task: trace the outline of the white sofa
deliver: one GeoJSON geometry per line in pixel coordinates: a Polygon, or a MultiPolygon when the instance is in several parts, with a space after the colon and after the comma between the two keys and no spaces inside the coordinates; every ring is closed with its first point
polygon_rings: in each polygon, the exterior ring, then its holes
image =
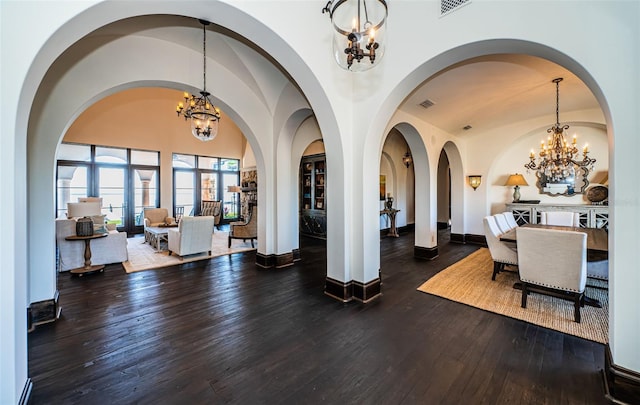
{"type": "MultiPolygon", "coordinates": [[[[85,244],[81,241],[71,241],[65,240],[65,237],[76,234],[76,221],[72,219],[56,219],[56,234],[57,252],[58,272],[66,271],[84,266],[84,252],[85,244]]],[[[119,263],[128,260],[127,243],[127,233],[114,230],[110,230],[107,237],[91,240],[90,245],[92,255],[91,260],[91,264],[104,264],[119,263]]]]}

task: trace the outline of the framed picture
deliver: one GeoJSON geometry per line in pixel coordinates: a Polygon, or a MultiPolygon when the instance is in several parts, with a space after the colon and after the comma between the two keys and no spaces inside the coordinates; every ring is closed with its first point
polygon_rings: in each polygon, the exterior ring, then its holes
{"type": "Polygon", "coordinates": [[[380,195],[379,199],[382,201],[384,201],[386,197],[386,176],[384,175],[380,175],[380,192],[379,190],[380,195]]]}

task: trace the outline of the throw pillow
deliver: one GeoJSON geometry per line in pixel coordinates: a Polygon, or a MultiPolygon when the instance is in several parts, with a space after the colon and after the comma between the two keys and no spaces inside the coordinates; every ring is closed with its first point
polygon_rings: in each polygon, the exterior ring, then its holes
{"type": "Polygon", "coordinates": [[[101,232],[106,232],[105,223],[105,221],[106,215],[95,215],[97,216],[92,216],[91,219],[93,220],[94,228],[94,232],[98,233],[101,232]]]}

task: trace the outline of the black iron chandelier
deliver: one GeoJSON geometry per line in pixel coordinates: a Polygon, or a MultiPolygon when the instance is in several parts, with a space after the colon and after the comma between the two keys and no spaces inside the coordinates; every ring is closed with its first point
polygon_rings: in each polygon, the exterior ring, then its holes
{"type": "Polygon", "coordinates": [[[219,126],[220,114],[220,110],[213,104],[209,98],[211,94],[206,89],[206,28],[210,23],[204,20],[199,20],[203,27],[203,90],[199,92],[200,96],[193,95],[186,92],[184,94],[184,102],[179,102],[176,108],[178,117],[183,116],[185,120],[190,120],[192,135],[202,141],[212,141],[217,135],[219,126]]]}
{"type": "Polygon", "coordinates": [[[388,10],[386,0],[330,0],[322,10],[323,13],[328,12],[334,28],[333,51],[336,62],[343,68],[352,71],[364,71],[373,67],[375,61],[380,60],[384,53],[384,40],[388,10]]]}
{"type": "Polygon", "coordinates": [[[554,183],[559,183],[563,182],[567,179],[574,179],[581,170],[585,189],[588,184],[587,177],[590,171],[592,170],[596,160],[588,156],[588,145],[585,145],[582,151],[582,160],[577,160],[579,157],[579,151],[577,147],[577,135],[573,136],[571,143],[568,143],[564,136],[570,125],[562,125],[559,121],[559,84],[564,78],[557,78],[551,81],[556,84],[556,122],[551,128],[547,129],[547,133],[551,134],[548,138],[547,143],[543,140],[540,145],[539,160],[536,162],[536,154],[532,148],[529,156],[530,160],[524,167],[530,170],[534,170],[538,179],[541,184],[554,183]]]}

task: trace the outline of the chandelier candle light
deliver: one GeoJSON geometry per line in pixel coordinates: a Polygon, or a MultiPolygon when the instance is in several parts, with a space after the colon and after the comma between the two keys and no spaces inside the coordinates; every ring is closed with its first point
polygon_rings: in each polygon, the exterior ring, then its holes
{"type": "Polygon", "coordinates": [[[582,160],[578,160],[577,135],[573,136],[571,143],[566,142],[564,135],[569,128],[569,125],[561,125],[559,122],[559,84],[564,78],[557,78],[551,81],[556,84],[556,123],[546,131],[551,134],[548,138],[547,143],[543,140],[541,143],[539,155],[540,160],[536,163],[536,154],[532,148],[529,156],[530,160],[525,166],[525,168],[536,171],[536,175],[540,184],[557,183],[562,183],[567,179],[575,179],[576,169],[582,171],[583,175],[583,185],[580,192],[584,192],[584,189],[588,186],[587,176],[592,169],[596,160],[588,156],[588,145],[585,144],[582,151],[582,160]]]}
{"type": "Polygon", "coordinates": [[[368,70],[374,66],[374,62],[382,57],[384,53],[384,37],[386,29],[386,20],[388,13],[387,5],[385,0],[330,0],[322,10],[323,13],[327,12],[334,28],[333,49],[334,56],[338,65],[347,70],[355,72],[368,70]]]}
{"type": "Polygon", "coordinates": [[[184,102],[179,102],[176,108],[178,117],[182,116],[191,123],[191,132],[193,136],[202,141],[211,141],[217,136],[219,125],[220,115],[220,111],[211,101],[209,97],[211,95],[206,89],[206,28],[210,23],[204,20],[199,20],[203,27],[203,90],[199,92],[200,96],[191,95],[185,91],[184,96],[184,102]]]}

